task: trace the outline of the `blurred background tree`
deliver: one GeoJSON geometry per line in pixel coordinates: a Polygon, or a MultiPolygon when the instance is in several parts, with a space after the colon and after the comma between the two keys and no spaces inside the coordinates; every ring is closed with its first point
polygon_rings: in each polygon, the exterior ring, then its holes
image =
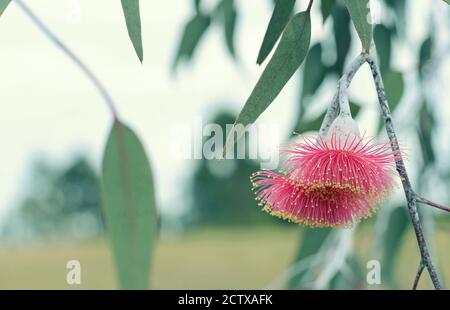
{"type": "Polygon", "coordinates": [[[80,156],[66,166],[58,166],[48,159],[41,159],[35,162],[31,170],[26,193],[22,201],[15,210],[11,213],[2,233],[3,237],[14,239],[31,239],[49,237],[65,238],[70,237],[80,238],[93,237],[103,233],[104,225],[100,207],[99,178],[85,156],[80,156]]]}

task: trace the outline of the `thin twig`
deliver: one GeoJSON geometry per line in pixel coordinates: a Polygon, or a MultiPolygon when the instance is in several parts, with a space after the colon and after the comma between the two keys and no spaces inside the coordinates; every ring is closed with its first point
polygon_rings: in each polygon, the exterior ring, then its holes
{"type": "Polygon", "coordinates": [[[307,10],[305,11],[310,12],[312,5],[314,0],[310,0],[308,4],[307,10]]]}
{"type": "Polygon", "coordinates": [[[429,200],[423,197],[416,194],[416,200],[421,203],[426,204],[433,207],[449,212],[450,212],[450,208],[444,205],[439,204],[429,200]]]}
{"type": "Polygon", "coordinates": [[[425,265],[422,260],[421,260],[417,271],[415,279],[413,285],[412,290],[416,290],[422,273],[425,267],[425,265]]]}
{"type": "Polygon", "coordinates": [[[357,71],[365,62],[365,55],[366,54],[362,53],[357,56],[343,74],[339,81],[337,90],[333,98],[332,102],[329,106],[319,131],[322,136],[326,135],[331,124],[339,113],[339,96],[341,91],[340,89],[340,85],[344,84],[347,89],[357,71]]]}
{"type": "Polygon", "coordinates": [[[90,69],[87,65],[82,62],[81,59],[64,44],[32,11],[22,0],[14,0],[14,1],[39,29],[58,47],[77,65],[90,80],[101,94],[113,116],[115,121],[119,120],[118,119],[118,114],[114,102],[106,89],[100,81],[90,69]]]}
{"type": "Polygon", "coordinates": [[[435,289],[442,289],[442,287],[428,250],[419,217],[416,205],[416,195],[413,190],[399,149],[399,145],[394,128],[391,114],[386,96],[384,87],[379,68],[374,57],[371,53],[370,55],[366,55],[367,61],[371,69],[373,78],[377,92],[388,137],[389,137],[393,151],[399,154],[396,159],[396,169],[401,179],[407,202],[407,207],[414,229],[423,263],[427,269],[435,289]]]}

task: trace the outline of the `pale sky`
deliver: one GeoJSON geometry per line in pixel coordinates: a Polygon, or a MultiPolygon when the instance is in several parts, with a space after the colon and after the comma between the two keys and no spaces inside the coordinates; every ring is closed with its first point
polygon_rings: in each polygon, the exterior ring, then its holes
{"type": "MultiPolygon", "coordinates": [[[[183,186],[192,171],[192,163],[170,155],[172,131],[179,124],[191,124],[196,117],[203,116],[206,120],[220,106],[237,113],[250,93],[263,68],[254,63],[271,11],[271,1],[240,0],[236,46],[240,63],[234,63],[228,55],[224,44],[222,28],[214,23],[198,47],[194,64],[180,68],[176,77],[171,76],[170,68],[183,26],[192,13],[192,0],[151,1],[141,0],[141,14],[144,49],[144,65],[139,63],[127,34],[120,1],[96,0],[29,0],[25,1],[64,42],[86,62],[106,86],[115,100],[122,117],[140,136],[147,150],[154,171],[160,207],[167,211],[180,209],[183,203],[183,186]],[[74,15],[74,6],[80,8],[79,20],[74,15]]],[[[106,137],[111,123],[111,118],[100,96],[82,73],[56,48],[35,27],[13,2],[0,18],[0,141],[2,141],[0,171],[0,214],[17,203],[26,187],[27,173],[33,160],[43,154],[58,163],[67,163],[78,153],[87,152],[98,171],[106,137]]],[[[401,51],[393,61],[400,70],[414,67],[415,53],[427,30],[426,14],[432,2],[438,12],[447,6],[439,0],[415,0],[410,16],[415,21],[409,23],[409,42],[407,46],[398,46],[401,51]]],[[[296,76],[287,85],[272,105],[258,121],[278,124],[280,129],[277,134],[281,141],[288,135],[295,117],[298,80],[296,76]]],[[[373,106],[373,113],[377,112],[375,92],[367,68],[363,68],[357,75],[351,89],[351,94],[360,102],[373,106]]],[[[312,43],[329,34],[331,23],[322,25],[318,4],[313,10],[313,26],[312,43]]],[[[321,89],[317,101],[330,102],[336,86],[331,82],[321,89]]],[[[450,99],[448,86],[440,96],[444,109],[442,117],[450,117],[450,99]]],[[[369,110],[360,122],[369,133],[375,125],[369,110]]],[[[450,141],[450,130],[448,126],[442,128],[441,141],[450,141]]],[[[450,65],[448,59],[445,65],[442,81],[449,81],[450,65]]],[[[440,40],[449,42],[449,30],[446,26],[440,40]]],[[[415,93],[404,95],[403,100],[414,99],[415,93]]],[[[305,9],[306,1],[300,1],[297,10],[305,9]]],[[[353,46],[351,54],[357,56],[359,46],[353,46]]],[[[205,1],[207,7],[217,2],[205,1]]]]}

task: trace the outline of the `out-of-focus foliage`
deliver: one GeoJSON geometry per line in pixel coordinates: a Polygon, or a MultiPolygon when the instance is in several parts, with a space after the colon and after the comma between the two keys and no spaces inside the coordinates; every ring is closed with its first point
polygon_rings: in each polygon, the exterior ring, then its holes
{"type": "Polygon", "coordinates": [[[118,275],[120,287],[124,289],[148,289],[148,284],[150,265],[150,260],[156,233],[157,224],[155,194],[152,173],[144,148],[136,134],[128,127],[122,123],[115,121],[109,136],[104,153],[102,164],[102,206],[107,225],[107,229],[111,239],[118,275]]]}
{"type": "Polygon", "coordinates": [[[222,0],[216,8],[215,13],[217,15],[217,19],[221,20],[223,24],[224,29],[225,41],[227,48],[232,57],[236,57],[234,38],[237,21],[237,13],[236,9],[235,0],[222,0]]]}
{"type": "Polygon", "coordinates": [[[98,177],[89,163],[83,156],[73,161],[69,166],[59,167],[46,160],[41,160],[35,163],[32,170],[25,197],[16,210],[8,218],[2,234],[4,238],[15,239],[31,239],[56,236],[91,237],[103,232],[103,222],[100,207],[100,199],[98,177]]]}
{"type": "MultiPolygon", "coordinates": [[[[191,183],[192,200],[191,209],[184,221],[189,225],[236,225],[280,222],[279,221],[266,215],[255,202],[253,194],[249,185],[249,176],[255,171],[259,169],[258,162],[247,159],[224,160],[214,159],[208,160],[202,159],[198,164],[193,176],[191,183]]],[[[232,123],[236,117],[226,112],[219,112],[211,121],[211,123],[220,125],[223,133],[222,142],[226,137],[226,125],[232,123]]],[[[241,146],[247,148],[249,145],[236,145],[234,159],[237,155],[237,148],[241,146]]],[[[212,136],[207,138],[210,139],[215,138],[212,136]]],[[[207,139],[202,142],[205,143],[207,139]]]]}

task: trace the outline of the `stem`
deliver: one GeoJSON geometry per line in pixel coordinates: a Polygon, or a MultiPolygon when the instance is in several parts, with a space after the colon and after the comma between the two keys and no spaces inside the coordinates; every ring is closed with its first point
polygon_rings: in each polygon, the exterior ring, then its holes
{"type": "Polygon", "coordinates": [[[416,290],[422,273],[425,267],[425,265],[421,259],[416,276],[413,285],[412,290],[416,290]]]}
{"type": "Polygon", "coordinates": [[[308,12],[310,12],[312,5],[314,0],[310,0],[308,4],[308,6],[306,10],[308,12]]]}
{"type": "Polygon", "coordinates": [[[343,115],[351,116],[351,112],[349,103],[348,94],[348,85],[346,80],[342,79],[339,81],[339,85],[338,89],[339,95],[338,97],[340,114],[343,115]]]}
{"type": "Polygon", "coordinates": [[[379,103],[381,107],[383,117],[387,133],[391,143],[392,150],[399,154],[395,161],[397,171],[401,179],[407,202],[407,207],[413,225],[421,256],[421,260],[427,269],[435,289],[442,289],[442,287],[428,250],[421,225],[416,205],[416,195],[413,190],[399,149],[399,145],[392,121],[392,117],[386,97],[385,91],[379,68],[374,57],[372,54],[366,55],[367,61],[371,69],[373,78],[377,92],[379,103]]]}
{"type": "Polygon", "coordinates": [[[341,85],[347,89],[351,82],[354,76],[359,69],[365,62],[365,55],[366,54],[362,53],[357,56],[343,74],[339,81],[337,90],[333,98],[332,102],[328,108],[320,129],[320,135],[325,137],[331,124],[339,113],[340,107],[339,108],[340,103],[341,91],[341,85]]]}
{"type": "Polygon", "coordinates": [[[22,0],[13,0],[19,7],[31,20],[47,37],[50,40],[58,47],[75,63],[94,85],[100,93],[104,99],[109,109],[112,114],[115,121],[118,121],[118,114],[114,102],[106,89],[103,85],[87,65],[83,63],[79,57],[73,52],[51,31],[31,10],[22,0]]]}
{"type": "Polygon", "coordinates": [[[417,201],[428,205],[445,211],[450,212],[450,208],[446,206],[436,203],[427,199],[416,194],[416,199],[417,201]]]}

